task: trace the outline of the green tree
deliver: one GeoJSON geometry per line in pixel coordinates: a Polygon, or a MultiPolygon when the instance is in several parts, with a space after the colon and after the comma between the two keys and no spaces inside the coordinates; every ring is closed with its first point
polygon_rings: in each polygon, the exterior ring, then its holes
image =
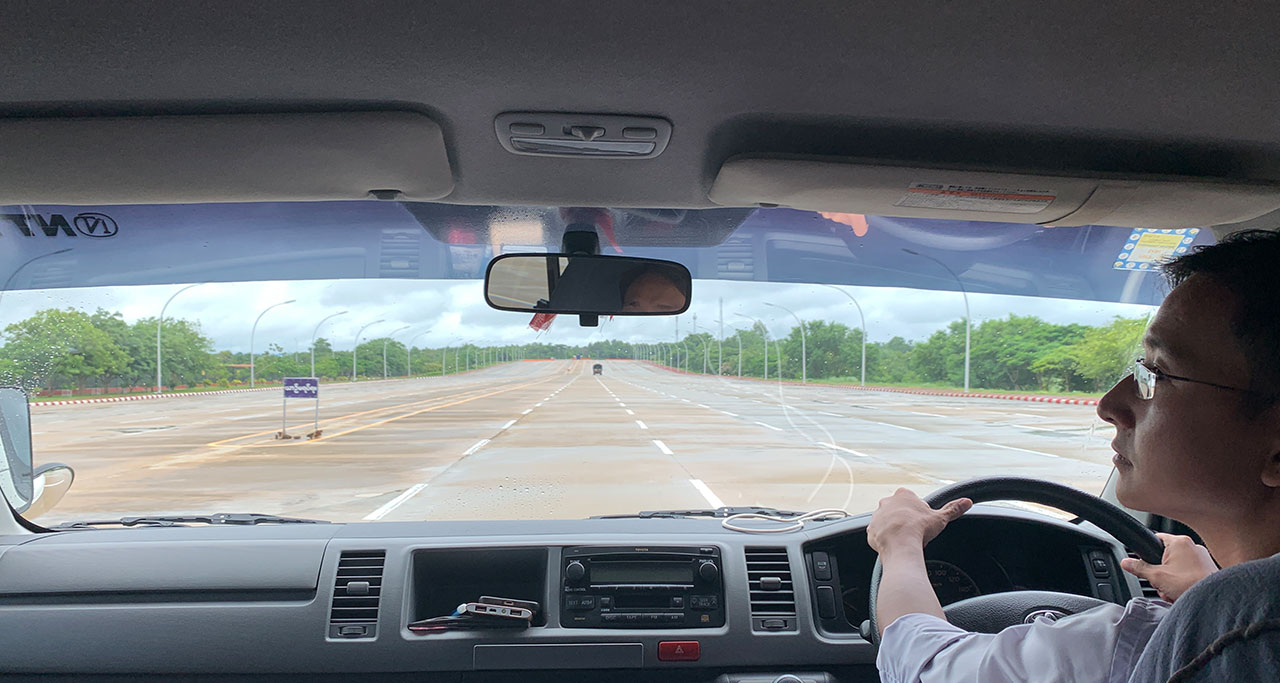
{"type": "Polygon", "coordinates": [[[1087,329],[1079,342],[1070,345],[1069,352],[1074,360],[1077,372],[1089,383],[1094,391],[1104,391],[1120,378],[1132,362],[1141,352],[1141,340],[1147,324],[1147,317],[1125,318],[1117,316],[1108,326],[1087,329]]]}
{"type": "Polygon", "coordinates": [[[926,341],[913,346],[908,366],[913,376],[920,381],[930,383],[945,383],[958,386],[963,383],[964,371],[963,367],[965,323],[961,320],[952,322],[945,330],[939,330],[929,337],[926,341]]]}
{"type": "Polygon", "coordinates": [[[8,362],[5,366],[10,374],[5,380],[27,388],[83,388],[91,384],[102,385],[128,368],[128,357],[110,335],[94,326],[91,316],[75,309],[64,310],[46,309],[25,320],[10,325],[5,328],[6,343],[3,348],[3,356],[8,362]]]}
{"type": "MultiPolygon", "coordinates": [[[[220,366],[214,357],[212,341],[202,334],[198,323],[181,319],[165,318],[161,338],[162,352],[162,382],[165,386],[196,385],[209,381],[217,381],[223,377],[224,366],[220,366]]],[[[156,348],[156,318],[148,317],[137,321],[131,326],[130,357],[130,369],[135,375],[135,381],[147,384],[154,383],[156,348]]],[[[244,363],[248,363],[248,354],[244,354],[244,363]]]]}
{"type": "Polygon", "coordinates": [[[1034,316],[1011,315],[1005,319],[986,320],[973,330],[971,348],[971,368],[972,382],[977,386],[1015,390],[1041,387],[1041,377],[1033,368],[1034,363],[1050,349],[1078,341],[1083,333],[1084,327],[1076,325],[1054,325],[1034,316]]]}

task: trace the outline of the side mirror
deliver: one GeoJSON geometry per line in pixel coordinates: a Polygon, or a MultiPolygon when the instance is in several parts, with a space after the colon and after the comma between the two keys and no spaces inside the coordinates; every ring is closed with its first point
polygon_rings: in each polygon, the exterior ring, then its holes
{"type": "Polygon", "coordinates": [[[33,500],[25,510],[19,510],[28,519],[34,519],[46,513],[58,504],[69,490],[74,480],[74,472],[71,467],[61,463],[49,463],[35,469],[33,480],[33,500]]]}
{"type": "Polygon", "coordinates": [[[30,408],[26,392],[16,387],[0,387],[0,441],[3,445],[3,456],[0,460],[0,491],[13,509],[20,511],[27,509],[34,499],[30,414],[30,408]]]}
{"type": "Polygon", "coordinates": [[[17,387],[0,387],[0,441],[3,445],[3,455],[0,459],[0,492],[15,511],[32,518],[49,511],[63,498],[74,480],[74,472],[69,466],[59,463],[49,463],[33,469],[30,417],[30,408],[26,392],[17,387]]]}
{"type": "Polygon", "coordinates": [[[692,277],[688,269],[679,263],[654,259],[596,255],[544,254],[511,254],[497,257],[489,264],[485,280],[486,302],[493,308],[509,311],[560,314],[645,316],[662,315],[677,315],[687,310],[691,299],[692,277]]]}

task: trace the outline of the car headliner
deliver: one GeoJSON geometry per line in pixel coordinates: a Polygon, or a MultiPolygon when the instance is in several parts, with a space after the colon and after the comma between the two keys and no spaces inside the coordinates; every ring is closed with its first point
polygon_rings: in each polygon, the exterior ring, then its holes
{"type": "Polygon", "coordinates": [[[989,2],[978,5],[940,1],[902,4],[654,1],[587,5],[577,2],[270,2],[75,2],[7,2],[0,6],[7,29],[0,45],[0,116],[319,111],[406,109],[428,113],[443,127],[456,187],[443,201],[462,204],[708,207],[707,192],[724,159],[743,153],[826,154],[890,161],[960,164],[969,168],[1154,174],[1280,182],[1280,45],[1280,15],[1270,3],[1108,3],[1091,12],[1074,3],[989,2]],[[494,117],[512,110],[652,115],[671,120],[674,132],[666,152],[652,160],[576,160],[511,155],[495,139],[494,117]]]}

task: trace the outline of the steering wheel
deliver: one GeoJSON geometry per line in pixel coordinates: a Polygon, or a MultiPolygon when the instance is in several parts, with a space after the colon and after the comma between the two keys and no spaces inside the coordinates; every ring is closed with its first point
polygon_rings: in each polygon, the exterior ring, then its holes
{"type": "MultiPolygon", "coordinates": [[[[1038,479],[1014,477],[992,477],[971,480],[947,486],[923,498],[934,510],[957,498],[970,498],[976,503],[1000,500],[1013,500],[1041,504],[1064,510],[1092,523],[1106,531],[1148,563],[1159,564],[1163,556],[1163,544],[1155,534],[1118,507],[1100,498],[1066,486],[1038,479]]],[[[948,621],[966,630],[993,633],[1018,623],[1035,610],[1048,609],[1067,614],[1074,614],[1107,603],[1099,599],[1066,593],[1028,590],[1007,592],[978,596],[953,603],[944,608],[948,621]]],[[[878,647],[880,640],[878,625],[877,601],[883,570],[881,561],[877,557],[872,574],[869,593],[870,641],[878,647]]]]}

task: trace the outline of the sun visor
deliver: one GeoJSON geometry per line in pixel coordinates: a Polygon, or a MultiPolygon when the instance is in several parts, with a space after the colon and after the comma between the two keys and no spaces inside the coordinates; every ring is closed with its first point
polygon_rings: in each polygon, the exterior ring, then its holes
{"type": "Polygon", "coordinates": [[[424,201],[442,198],[453,190],[453,178],[440,126],[427,116],[409,112],[352,112],[338,113],[77,118],[0,118],[0,204],[146,204],[281,201],[313,201],[369,199],[375,191],[383,198],[424,201]]]}
{"type": "Polygon", "coordinates": [[[1059,226],[1104,225],[1151,228],[1199,227],[1247,220],[1280,208],[1280,187],[1181,179],[1125,180],[919,168],[824,160],[738,157],[724,163],[709,194],[711,201],[724,206],[774,205],[810,210],[899,217],[1039,224],[1059,226]]]}

